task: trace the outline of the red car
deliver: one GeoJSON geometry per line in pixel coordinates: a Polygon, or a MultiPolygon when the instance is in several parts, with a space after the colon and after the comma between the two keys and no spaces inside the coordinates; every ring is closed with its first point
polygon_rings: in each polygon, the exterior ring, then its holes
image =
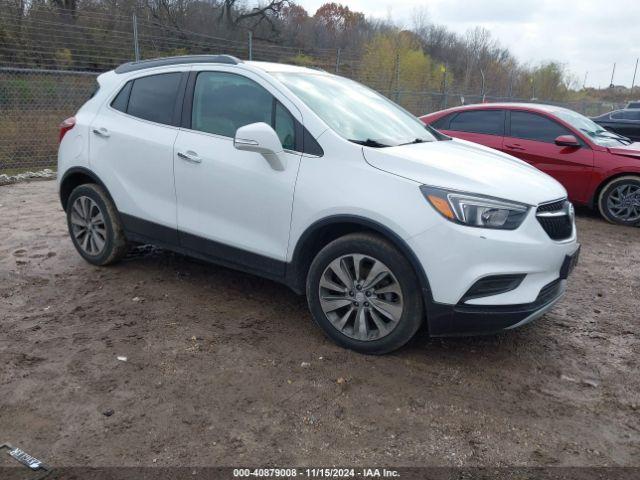
{"type": "Polygon", "coordinates": [[[626,225],[640,225],[640,142],[635,143],[625,137],[607,131],[588,118],[576,112],[560,107],[544,105],[503,103],[462,106],[433,113],[420,117],[423,122],[450,136],[481,144],[501,151],[521,159],[543,171],[556,179],[565,187],[572,202],[593,208],[597,206],[604,217],[611,222],[626,225]]]}

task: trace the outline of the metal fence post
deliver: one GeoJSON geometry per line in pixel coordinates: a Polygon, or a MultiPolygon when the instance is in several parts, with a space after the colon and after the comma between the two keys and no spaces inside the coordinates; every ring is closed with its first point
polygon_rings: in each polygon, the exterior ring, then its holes
{"type": "Polygon", "coordinates": [[[513,72],[511,72],[509,78],[508,99],[509,98],[510,100],[513,96],[513,83],[514,77],[513,72]]]}
{"type": "Polygon", "coordinates": [[[396,103],[399,103],[400,99],[400,57],[399,53],[397,54],[396,55],[396,66],[395,64],[396,70],[396,86],[395,99],[396,103]]]}
{"type": "Polygon", "coordinates": [[[532,91],[532,96],[531,100],[535,100],[536,99],[535,88],[535,78],[533,75],[531,79],[532,91]]]}
{"type": "Polygon", "coordinates": [[[616,67],[616,63],[613,64],[613,69],[611,79],[610,88],[613,88],[614,86],[614,79],[616,67]]]}
{"type": "Polygon", "coordinates": [[[446,64],[443,68],[443,84],[442,88],[443,98],[443,104],[442,108],[446,110],[448,102],[447,77],[447,66],[446,64]]]}
{"type": "Polygon", "coordinates": [[[136,13],[133,13],[132,19],[133,27],[134,54],[135,60],[136,62],[140,60],[139,43],[138,39],[138,35],[137,18],[136,13]]]}
{"type": "Polygon", "coordinates": [[[248,57],[249,61],[252,61],[253,59],[252,43],[252,39],[253,35],[251,30],[249,31],[248,32],[248,57]]]}
{"type": "Polygon", "coordinates": [[[481,75],[481,103],[484,103],[485,101],[485,75],[483,70],[481,67],[480,71],[481,75]]]}
{"type": "Polygon", "coordinates": [[[633,93],[633,91],[635,84],[636,76],[638,68],[638,64],[640,60],[640,58],[639,57],[636,61],[636,63],[633,78],[631,86],[631,93],[633,93]]]}
{"type": "Polygon", "coordinates": [[[335,73],[339,75],[340,59],[341,49],[337,47],[336,58],[335,73]]]}

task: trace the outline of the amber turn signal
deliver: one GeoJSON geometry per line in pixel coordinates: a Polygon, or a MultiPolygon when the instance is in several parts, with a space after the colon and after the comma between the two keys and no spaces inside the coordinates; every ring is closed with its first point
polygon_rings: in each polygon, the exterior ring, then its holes
{"type": "Polygon", "coordinates": [[[454,220],[454,214],[447,200],[436,196],[430,193],[427,197],[430,202],[436,210],[444,216],[450,219],[454,220]]]}

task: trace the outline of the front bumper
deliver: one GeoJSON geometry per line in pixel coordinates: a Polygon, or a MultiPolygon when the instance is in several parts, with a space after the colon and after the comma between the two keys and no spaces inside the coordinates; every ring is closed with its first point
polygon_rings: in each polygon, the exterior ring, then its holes
{"type": "Polygon", "coordinates": [[[571,238],[563,241],[552,241],[534,217],[529,217],[516,231],[500,231],[470,228],[453,224],[440,225],[409,240],[410,245],[421,261],[431,287],[424,293],[430,334],[436,336],[475,334],[489,333],[512,328],[528,323],[545,314],[565,293],[567,276],[575,263],[579,246],[576,239],[575,226],[571,238]],[[524,278],[517,287],[503,293],[472,298],[465,297],[465,293],[480,279],[490,276],[510,275],[523,274],[524,278]]]}
{"type": "Polygon", "coordinates": [[[491,306],[483,305],[451,305],[432,303],[428,309],[429,332],[431,336],[457,336],[486,334],[519,327],[538,319],[553,307],[564,295],[566,291],[566,280],[559,279],[551,283],[540,292],[538,299],[528,304],[491,306]]]}

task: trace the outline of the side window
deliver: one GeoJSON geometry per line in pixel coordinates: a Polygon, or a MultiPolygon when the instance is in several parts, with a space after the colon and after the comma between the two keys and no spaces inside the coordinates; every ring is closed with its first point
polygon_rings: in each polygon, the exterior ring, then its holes
{"type": "Polygon", "coordinates": [[[284,149],[292,150],[296,150],[295,137],[295,133],[296,129],[295,120],[293,117],[280,102],[276,101],[275,103],[274,122],[274,129],[278,135],[284,149]]]}
{"type": "Polygon", "coordinates": [[[193,97],[190,129],[233,138],[238,128],[255,122],[264,122],[272,126],[276,132],[284,149],[307,153],[317,156],[323,156],[323,149],[301,124],[293,117],[289,111],[264,88],[252,80],[237,74],[224,72],[202,72],[197,75],[193,97]]]}
{"type": "Polygon", "coordinates": [[[126,113],[131,89],[133,81],[129,81],[120,91],[111,103],[111,107],[119,111],[126,113]]]}
{"type": "Polygon", "coordinates": [[[255,82],[243,76],[224,72],[201,72],[197,77],[194,92],[191,125],[192,129],[234,138],[237,128],[256,122],[264,122],[273,126],[272,121],[273,97],[269,92],[255,82]]]}
{"type": "Polygon", "coordinates": [[[553,143],[558,136],[563,135],[571,135],[571,132],[556,122],[543,116],[531,113],[519,111],[511,111],[511,137],[543,142],[548,143],[553,143]]]}
{"type": "Polygon", "coordinates": [[[449,114],[442,117],[437,120],[431,124],[432,127],[437,129],[440,130],[447,130],[449,129],[449,125],[452,115],[453,114],[449,114]]]}
{"type": "Polygon", "coordinates": [[[126,112],[130,115],[143,119],[155,122],[169,125],[173,124],[173,118],[177,95],[182,75],[181,73],[169,73],[155,75],[139,78],[134,80],[131,87],[126,112]]]}
{"type": "Polygon", "coordinates": [[[631,120],[640,120],[640,109],[628,109],[626,110],[622,110],[615,112],[610,117],[614,119],[631,120]]]}
{"type": "Polygon", "coordinates": [[[312,135],[305,128],[303,131],[303,152],[312,155],[320,157],[324,156],[324,152],[322,148],[312,135]]]}
{"type": "Polygon", "coordinates": [[[474,110],[472,111],[465,111],[458,114],[451,120],[449,130],[490,135],[504,135],[504,112],[501,110],[474,110]]]}

